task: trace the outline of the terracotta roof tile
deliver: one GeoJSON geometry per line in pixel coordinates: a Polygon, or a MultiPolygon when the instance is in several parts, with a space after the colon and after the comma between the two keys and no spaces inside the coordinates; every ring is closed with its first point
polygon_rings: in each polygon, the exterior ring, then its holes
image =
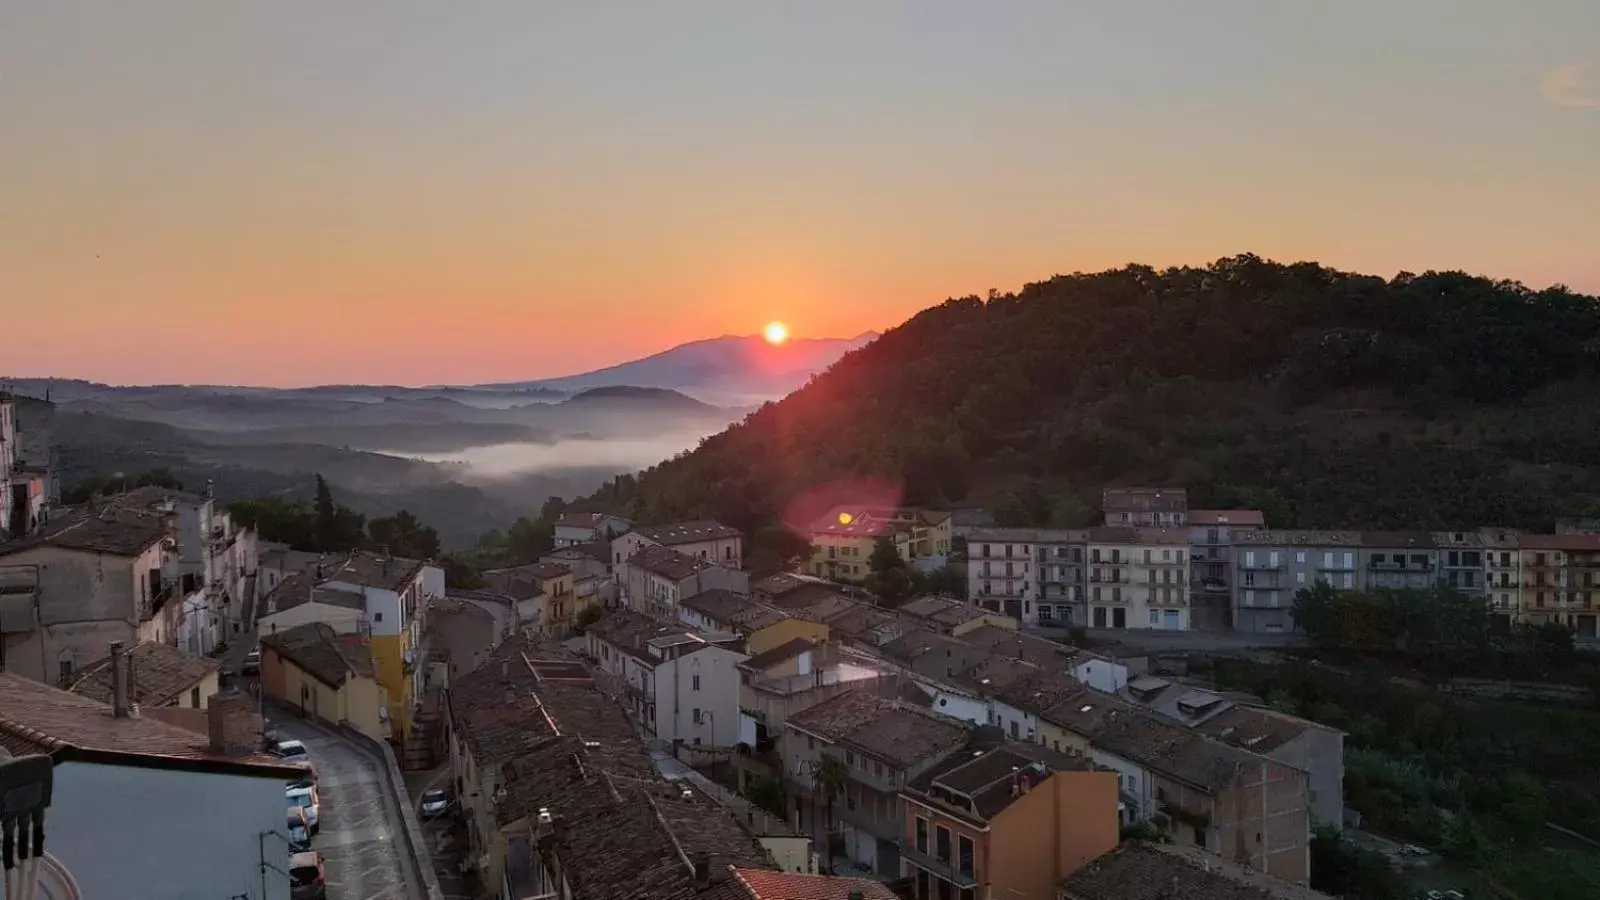
{"type": "Polygon", "coordinates": [[[971,730],[963,723],[904,705],[895,700],[856,690],[846,691],[791,716],[786,720],[789,725],[834,743],[903,767],[925,760],[940,758],[963,745],[971,730]]]}
{"type": "Polygon", "coordinates": [[[863,900],[897,900],[897,896],[880,882],[865,878],[813,875],[735,868],[734,875],[743,893],[729,894],[729,898],[742,897],[751,900],[847,900],[853,892],[859,892],[863,900]]]}
{"type": "Polygon", "coordinates": [[[700,520],[662,525],[645,525],[635,526],[634,532],[647,539],[663,546],[673,546],[682,544],[741,537],[740,531],[712,520],[700,520]]]}
{"type": "Polygon", "coordinates": [[[327,685],[336,689],[341,688],[351,676],[373,678],[376,672],[370,647],[364,643],[356,643],[344,639],[325,623],[312,622],[261,637],[261,644],[292,662],[303,671],[327,685]]]}
{"type": "MultiPolygon", "coordinates": [[[[164,706],[175,702],[207,677],[218,671],[219,665],[215,660],[188,655],[174,647],[158,642],[143,642],[129,650],[132,661],[133,678],[131,700],[144,706],[164,706]]],[[[107,656],[79,670],[70,688],[71,692],[105,703],[112,703],[111,657],[107,656]]]]}
{"type": "Polygon", "coordinates": [[[1229,862],[1223,858],[1193,849],[1130,843],[1096,859],[1064,880],[1061,886],[1061,896],[1069,900],[1168,900],[1173,897],[1188,900],[1332,900],[1329,896],[1229,862]]]}

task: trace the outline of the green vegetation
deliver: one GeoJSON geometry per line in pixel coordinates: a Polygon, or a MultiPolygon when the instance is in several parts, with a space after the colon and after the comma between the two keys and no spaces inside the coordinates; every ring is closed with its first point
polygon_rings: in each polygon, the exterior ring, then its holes
{"type": "Polygon", "coordinates": [[[121,473],[108,476],[95,476],[83,479],[62,493],[62,502],[70,506],[86,503],[96,496],[121,494],[136,488],[154,486],[177,490],[183,490],[183,484],[169,469],[158,467],[133,477],[121,473]]]}
{"type": "Polygon", "coordinates": [[[896,327],[781,402],[764,407],[693,451],[634,477],[617,478],[588,502],[648,521],[712,517],[756,535],[830,484],[875,477],[901,486],[908,504],[989,505],[1009,524],[1083,525],[1092,520],[1102,486],[1116,482],[1185,484],[1195,506],[1262,508],[1279,527],[1453,528],[1487,523],[1547,529],[1555,517],[1600,513],[1600,321],[1600,303],[1558,287],[1541,291],[1457,273],[1402,274],[1390,280],[1241,255],[1203,268],[1142,268],[1058,277],[1011,294],[950,300],[896,327]]]}
{"type": "Polygon", "coordinates": [[[336,502],[327,483],[319,474],[316,478],[316,499],[311,506],[272,498],[238,501],[228,507],[237,523],[256,529],[263,540],[284,543],[294,549],[315,552],[347,552],[358,549],[385,550],[394,556],[413,559],[440,559],[440,542],[437,533],[405,509],[393,516],[368,519],[336,502]]]}

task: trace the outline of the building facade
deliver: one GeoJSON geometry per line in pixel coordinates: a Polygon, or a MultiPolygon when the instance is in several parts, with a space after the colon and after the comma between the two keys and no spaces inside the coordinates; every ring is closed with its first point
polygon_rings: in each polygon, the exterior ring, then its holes
{"type": "Polygon", "coordinates": [[[1234,623],[1235,630],[1252,633],[1281,633],[1296,630],[1293,612],[1296,592],[1322,581],[1337,590],[1359,590],[1364,588],[1361,564],[1361,534],[1354,532],[1296,530],[1260,530],[1233,534],[1235,569],[1233,588],[1235,592],[1234,623]]]}

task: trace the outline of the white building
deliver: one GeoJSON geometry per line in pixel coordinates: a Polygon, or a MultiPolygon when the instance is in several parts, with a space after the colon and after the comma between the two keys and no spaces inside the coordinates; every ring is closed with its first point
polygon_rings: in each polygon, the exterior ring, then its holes
{"type": "Polygon", "coordinates": [[[732,748],[740,740],[740,664],[748,658],[739,639],[730,635],[704,634],[627,611],[615,611],[587,629],[588,652],[604,670],[624,683],[632,711],[650,734],[658,740],[732,748]]]}
{"type": "Polygon", "coordinates": [[[630,530],[632,523],[629,519],[603,513],[565,513],[557,519],[553,527],[553,544],[557,549],[595,541],[610,541],[630,530]]]}
{"type": "Polygon", "coordinates": [[[630,559],[643,548],[649,546],[667,547],[689,556],[732,569],[742,569],[742,535],[738,530],[713,521],[706,520],[655,526],[638,526],[612,541],[613,565],[618,565],[630,559]]]}
{"type": "Polygon", "coordinates": [[[57,899],[126,897],[290,899],[284,784],[297,770],[259,752],[262,728],[248,696],[235,692],[214,695],[205,714],[207,733],[170,724],[144,714],[131,714],[125,702],[110,706],[7,673],[0,673],[0,758],[48,753],[53,763],[51,803],[45,813],[46,854],[39,895],[57,899]]]}

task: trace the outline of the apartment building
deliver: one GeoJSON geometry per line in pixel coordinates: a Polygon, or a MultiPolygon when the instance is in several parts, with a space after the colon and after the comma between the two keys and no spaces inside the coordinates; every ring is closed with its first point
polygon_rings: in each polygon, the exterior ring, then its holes
{"type": "Polygon", "coordinates": [[[540,634],[559,637],[568,633],[575,624],[580,608],[576,590],[576,579],[572,568],[562,563],[541,561],[537,563],[501,569],[487,570],[483,574],[491,590],[509,596],[515,603],[516,617],[522,628],[533,630],[540,634]]]}
{"type": "Polygon", "coordinates": [[[1508,627],[1518,615],[1521,575],[1521,555],[1518,545],[1521,532],[1502,528],[1482,528],[1477,530],[1484,549],[1485,572],[1484,577],[1486,596],[1492,615],[1499,626],[1508,627]]]}
{"type": "Polygon", "coordinates": [[[723,634],[702,634],[677,623],[660,621],[625,609],[610,612],[586,629],[587,652],[601,670],[613,675],[623,687],[629,709],[649,734],[659,740],[727,748],[739,743],[740,722],[739,707],[740,686],[739,665],[749,658],[738,636],[723,634]]]}
{"type": "Polygon", "coordinates": [[[968,596],[981,605],[1030,625],[1063,626],[1081,624],[1084,589],[1084,557],[1088,532],[1079,530],[1004,528],[973,529],[968,536],[968,596]]]}
{"type": "Polygon", "coordinates": [[[808,537],[813,547],[813,555],[805,565],[805,571],[813,576],[854,581],[870,573],[869,560],[876,542],[881,539],[892,542],[900,556],[910,565],[926,568],[945,565],[953,540],[951,513],[908,508],[841,506],[831,510],[807,527],[808,537]]]}
{"type": "Polygon", "coordinates": [[[1550,535],[1522,535],[1519,541],[1522,579],[1519,619],[1531,624],[1556,623],[1572,629],[1581,637],[1595,638],[1597,614],[1600,610],[1600,534],[1567,533],[1550,535]]]}
{"type": "Polygon", "coordinates": [[[1235,600],[1233,621],[1235,630],[1251,633],[1279,633],[1294,631],[1293,606],[1296,592],[1322,580],[1338,590],[1356,590],[1364,588],[1361,565],[1362,537],[1357,531],[1259,530],[1232,534],[1233,554],[1236,565],[1234,582],[1235,600]]]}
{"type": "Polygon", "coordinates": [[[966,745],[970,729],[959,722],[861,690],[850,690],[790,716],[780,742],[787,792],[792,799],[795,828],[816,838],[819,846],[828,846],[827,836],[838,835],[846,858],[864,871],[895,879],[902,874],[900,846],[907,832],[900,791],[966,745]]]}
{"type": "Polygon", "coordinates": [[[748,573],[667,547],[647,544],[616,568],[620,598],[629,609],[648,614],[675,618],[678,605],[686,598],[709,590],[723,590],[743,595],[749,593],[748,573]]]}
{"type": "Polygon", "coordinates": [[[788,611],[753,600],[747,596],[720,589],[712,589],[683,598],[678,605],[678,620],[693,628],[705,631],[734,634],[743,638],[747,654],[755,656],[795,640],[806,640],[820,645],[830,639],[827,625],[799,618],[788,611]]]}
{"type": "Polygon", "coordinates": [[[1259,510],[1190,510],[1189,514],[1190,540],[1190,594],[1194,629],[1210,630],[1231,628],[1233,624],[1232,586],[1234,570],[1233,535],[1237,533],[1262,530],[1265,526],[1264,514],[1259,510]]]}
{"type": "Polygon", "coordinates": [[[568,512],[558,517],[553,526],[553,544],[557,549],[592,542],[608,542],[632,529],[632,522],[626,518],[603,513],[568,512]]]}
{"type": "Polygon", "coordinates": [[[731,569],[742,569],[742,535],[738,530],[710,520],[694,521],[652,526],[639,525],[611,541],[613,565],[620,565],[647,546],[667,547],[689,556],[731,569]]]}
{"type": "Polygon", "coordinates": [[[1455,532],[1435,532],[1431,536],[1437,552],[1438,568],[1438,583],[1474,597],[1487,598],[1487,563],[1483,535],[1476,530],[1455,532]]]}
{"type": "Polygon", "coordinates": [[[1188,581],[1190,561],[1189,534],[1185,528],[1102,526],[1089,529],[1086,567],[1088,571],[1088,628],[1186,630],[1191,628],[1188,581]]]}
{"type": "Polygon", "coordinates": [[[1111,526],[1151,527],[1181,527],[1188,524],[1187,494],[1185,488],[1122,487],[1105,489],[1102,493],[1102,511],[1104,524],[1111,526]]]}
{"type": "Polygon", "coordinates": [[[911,894],[919,900],[991,897],[1049,897],[1062,878],[1117,847],[1119,836],[1117,775],[1082,758],[1056,753],[1039,745],[979,739],[908,785],[900,794],[908,812],[900,850],[912,876],[911,894]]]}
{"type": "Polygon", "coordinates": [[[1361,547],[1359,553],[1364,579],[1364,588],[1368,590],[1418,590],[1431,588],[1443,580],[1439,564],[1439,551],[1433,534],[1419,531],[1381,532],[1361,532],[1361,547]]]}

